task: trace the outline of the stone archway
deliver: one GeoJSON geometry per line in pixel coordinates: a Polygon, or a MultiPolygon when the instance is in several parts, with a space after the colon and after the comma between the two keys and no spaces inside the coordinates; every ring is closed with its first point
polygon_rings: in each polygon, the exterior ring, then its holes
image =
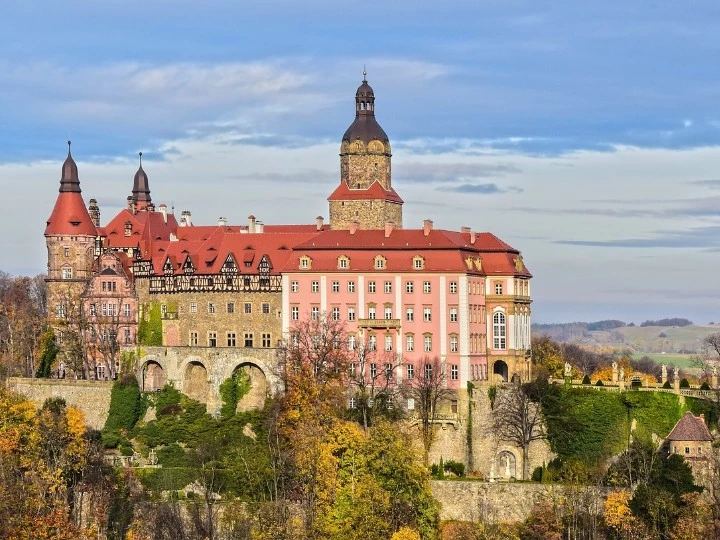
{"type": "Polygon", "coordinates": [[[146,392],[152,392],[160,390],[164,387],[167,381],[166,375],[161,365],[157,361],[149,360],[144,365],[142,371],[142,390],[146,392]]]}
{"type": "Polygon", "coordinates": [[[508,366],[506,362],[502,360],[496,360],[493,365],[493,378],[494,382],[507,382],[509,373],[508,366]]]}
{"type": "Polygon", "coordinates": [[[511,452],[506,450],[500,452],[495,459],[495,468],[496,478],[503,480],[508,480],[517,478],[517,461],[515,455],[511,452]]]}
{"type": "Polygon", "coordinates": [[[264,372],[257,364],[249,362],[243,362],[237,366],[233,372],[233,377],[240,371],[247,375],[250,381],[250,391],[238,401],[237,410],[240,411],[262,408],[269,393],[269,387],[267,378],[264,372]]]}
{"type": "Polygon", "coordinates": [[[200,361],[192,361],[187,364],[185,371],[183,390],[183,394],[202,403],[207,403],[209,392],[209,386],[207,369],[200,361]]]}

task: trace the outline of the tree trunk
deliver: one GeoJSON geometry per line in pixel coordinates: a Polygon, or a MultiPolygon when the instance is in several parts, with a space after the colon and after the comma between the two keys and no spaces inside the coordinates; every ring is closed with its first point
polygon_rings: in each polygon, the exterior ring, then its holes
{"type": "Polygon", "coordinates": [[[522,479],[527,481],[529,474],[529,443],[523,446],[522,458],[523,460],[522,469],[522,479]]]}

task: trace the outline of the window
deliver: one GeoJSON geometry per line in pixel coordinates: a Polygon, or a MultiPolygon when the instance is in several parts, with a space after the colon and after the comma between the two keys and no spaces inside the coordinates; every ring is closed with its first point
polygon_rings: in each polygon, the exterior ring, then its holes
{"type": "Polygon", "coordinates": [[[227,305],[227,313],[231,314],[235,312],[235,303],[233,302],[228,302],[227,305]]]}
{"type": "Polygon", "coordinates": [[[347,314],[348,321],[354,321],[355,319],[355,307],[348,307],[348,316],[347,314]]]}
{"type": "Polygon", "coordinates": [[[498,282],[496,282],[495,285],[495,294],[498,295],[502,295],[503,293],[503,287],[502,283],[498,282]]]}
{"type": "Polygon", "coordinates": [[[297,281],[292,281],[291,284],[291,292],[296,293],[299,291],[299,282],[297,281]]]}
{"type": "Polygon", "coordinates": [[[384,284],[384,292],[387,293],[391,293],[392,291],[392,282],[390,281],[385,281],[384,284]]]}
{"type": "Polygon", "coordinates": [[[70,257],[70,248],[68,247],[64,247],[64,257],[70,257]]]}
{"type": "Polygon", "coordinates": [[[348,293],[354,293],[355,291],[355,282],[353,281],[348,281],[347,286],[348,293]]]}
{"type": "Polygon", "coordinates": [[[131,339],[131,332],[129,328],[125,328],[124,330],[124,334],[125,344],[127,345],[131,344],[132,340],[131,339]]]}
{"type": "Polygon", "coordinates": [[[252,312],[252,303],[247,302],[245,303],[244,304],[244,313],[247,314],[251,314],[252,312]]]}
{"type": "Polygon", "coordinates": [[[96,316],[96,304],[90,304],[89,308],[89,312],[90,316],[96,316]]]}
{"type": "Polygon", "coordinates": [[[458,367],[456,364],[452,364],[451,367],[451,380],[457,380],[458,378],[458,367]]]}
{"type": "Polygon", "coordinates": [[[271,346],[271,334],[269,333],[262,333],[262,347],[265,348],[270,348],[271,346]]]}
{"type": "Polygon", "coordinates": [[[189,337],[189,345],[192,346],[197,346],[198,344],[198,333],[196,332],[190,332],[189,337]]]}
{"type": "Polygon", "coordinates": [[[340,257],[338,260],[338,268],[343,269],[344,269],[348,268],[348,264],[349,260],[348,261],[347,257],[340,257]]]}
{"type": "Polygon", "coordinates": [[[245,332],[244,335],[244,347],[248,348],[252,348],[253,346],[253,334],[249,332],[245,332]]]}
{"type": "Polygon", "coordinates": [[[451,413],[453,414],[457,414],[458,412],[458,401],[454,399],[452,400],[451,401],[451,413]]]}
{"type": "Polygon", "coordinates": [[[161,314],[165,315],[166,313],[167,315],[167,305],[165,304],[161,304],[161,314]]]}
{"type": "Polygon", "coordinates": [[[126,303],[124,305],[124,316],[129,318],[131,310],[130,304],[126,303]]]}
{"type": "Polygon", "coordinates": [[[405,377],[409,380],[414,379],[414,365],[412,364],[408,364],[406,369],[407,377],[405,377]]]}
{"type": "Polygon", "coordinates": [[[107,291],[107,287],[108,283],[105,281],[103,281],[102,284],[102,291],[107,291]]]}
{"type": "Polygon", "coordinates": [[[430,293],[431,291],[431,282],[429,281],[424,281],[423,284],[423,292],[426,293],[430,293]]]}
{"type": "Polygon", "coordinates": [[[371,293],[375,293],[376,291],[376,282],[374,281],[369,281],[368,284],[368,292],[371,293]]]}
{"type": "Polygon", "coordinates": [[[432,336],[427,334],[424,338],[424,351],[427,352],[431,352],[432,350],[432,336]]]}
{"type": "Polygon", "coordinates": [[[369,338],[368,349],[371,351],[375,351],[377,348],[377,339],[375,335],[370,335],[369,338]]]}
{"type": "Polygon", "coordinates": [[[449,289],[451,294],[456,294],[457,292],[457,282],[451,281],[449,284],[449,289]]]}
{"type": "Polygon", "coordinates": [[[385,315],[385,319],[388,320],[393,318],[392,315],[392,307],[385,307],[385,312],[384,310],[385,315]]]}
{"type": "Polygon", "coordinates": [[[370,374],[371,378],[375,378],[377,375],[377,364],[375,363],[371,363],[370,366],[370,374]]]}
{"type": "Polygon", "coordinates": [[[690,454],[690,447],[687,447],[686,445],[685,450],[685,454],[690,454]]]}
{"type": "Polygon", "coordinates": [[[339,293],[340,288],[340,284],[339,281],[333,281],[332,284],[332,292],[335,293],[339,293]]]}
{"type": "Polygon", "coordinates": [[[368,318],[371,319],[376,319],[376,308],[373,306],[368,308],[368,318]]]}
{"type": "Polygon", "coordinates": [[[407,335],[406,338],[406,349],[409,353],[410,352],[414,351],[414,336],[412,335],[407,335]]]}
{"type": "Polygon", "coordinates": [[[62,279],[72,279],[72,268],[63,268],[62,271],[62,279]]]}
{"type": "Polygon", "coordinates": [[[450,352],[458,352],[458,336],[456,335],[451,335],[450,338],[450,352]]]}
{"type": "Polygon", "coordinates": [[[234,332],[228,332],[227,335],[227,346],[230,347],[235,347],[236,345],[236,333],[234,332]]]}
{"type": "Polygon", "coordinates": [[[413,293],[414,289],[414,283],[411,281],[409,281],[405,283],[406,289],[406,293],[413,293]]]}
{"type": "Polygon", "coordinates": [[[215,304],[213,303],[209,303],[208,306],[208,312],[212,314],[215,313],[215,304]]]}
{"type": "MultiPolygon", "coordinates": [[[[415,402],[414,398],[408,398],[407,401],[407,409],[410,410],[414,410],[415,406],[415,402]]],[[[412,366],[408,366],[408,371],[411,367],[412,366]]]]}
{"type": "Polygon", "coordinates": [[[101,313],[103,317],[104,317],[108,316],[108,312],[107,303],[102,303],[101,308],[101,313]]]}
{"type": "Polygon", "coordinates": [[[291,309],[291,320],[299,320],[299,307],[297,306],[292,306],[291,309]]]}
{"type": "Polygon", "coordinates": [[[312,281],[311,286],[311,290],[314,294],[315,293],[319,292],[319,281],[312,281]]]}
{"type": "Polygon", "coordinates": [[[409,323],[414,321],[414,307],[406,307],[406,319],[409,323]]]}
{"type": "Polygon", "coordinates": [[[314,305],[311,309],[311,314],[312,320],[316,321],[319,320],[319,307],[315,306],[314,305]]]}
{"type": "Polygon", "coordinates": [[[385,351],[391,351],[393,350],[392,343],[392,336],[390,335],[386,335],[385,338],[385,351]]]}
{"type": "Polygon", "coordinates": [[[332,308],[332,320],[336,321],[340,320],[340,308],[336,306],[335,306],[333,307],[332,308]]]}
{"type": "Polygon", "coordinates": [[[424,268],[424,260],[421,256],[417,256],[413,258],[413,268],[417,270],[420,270],[424,268]]]}
{"type": "Polygon", "coordinates": [[[450,322],[457,322],[458,320],[458,309],[455,307],[451,307],[450,310],[450,322]]]}
{"type": "Polygon", "coordinates": [[[197,312],[197,303],[195,302],[190,302],[190,313],[192,313],[193,314],[197,312]]]}
{"type": "Polygon", "coordinates": [[[375,269],[384,269],[386,265],[386,260],[383,256],[379,255],[375,257],[375,263],[374,265],[375,269]]]}
{"type": "MultiPolygon", "coordinates": [[[[356,344],[356,339],[354,335],[349,335],[348,338],[348,350],[352,351],[355,350],[356,344]]],[[[354,364],[351,365],[354,375],[354,364]]]]}
{"type": "Polygon", "coordinates": [[[385,366],[385,375],[387,379],[392,379],[393,373],[393,367],[392,363],[386,363],[385,366]]]}
{"type": "Polygon", "coordinates": [[[217,345],[217,333],[215,332],[209,332],[208,335],[208,346],[211,347],[216,347],[217,345]]]}
{"type": "Polygon", "coordinates": [[[702,454],[702,447],[698,446],[697,450],[697,454],[700,455],[702,454]]]}
{"type": "Polygon", "coordinates": [[[300,268],[303,269],[309,269],[310,267],[310,258],[306,256],[304,256],[300,258],[300,268]]]}
{"type": "Polygon", "coordinates": [[[356,398],[354,397],[350,397],[349,402],[349,408],[351,409],[355,409],[356,407],[356,398]]]}
{"type": "Polygon", "coordinates": [[[424,322],[431,322],[432,317],[431,314],[431,307],[424,307],[423,310],[423,318],[424,322]]]}
{"type": "Polygon", "coordinates": [[[502,350],[506,349],[506,318],[504,313],[500,312],[496,312],[493,316],[493,339],[494,348],[502,350]]]}
{"type": "Polygon", "coordinates": [[[270,304],[268,303],[262,303],[262,313],[265,314],[269,314],[270,312],[270,304]]]}
{"type": "Polygon", "coordinates": [[[426,380],[428,380],[432,378],[432,373],[433,369],[431,364],[425,364],[424,369],[424,375],[426,380]]]}

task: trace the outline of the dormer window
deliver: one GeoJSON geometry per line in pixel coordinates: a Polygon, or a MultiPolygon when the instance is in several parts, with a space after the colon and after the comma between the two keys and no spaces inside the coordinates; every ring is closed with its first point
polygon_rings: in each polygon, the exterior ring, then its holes
{"type": "Polygon", "coordinates": [[[425,262],[424,257],[418,255],[418,256],[413,257],[413,269],[416,270],[420,270],[424,269],[425,262]]]}
{"type": "Polygon", "coordinates": [[[132,223],[131,221],[127,221],[125,222],[124,235],[127,237],[131,236],[132,232],[132,223]]]}
{"type": "Polygon", "coordinates": [[[299,262],[300,260],[299,267],[299,268],[304,270],[306,269],[310,269],[311,267],[312,259],[305,255],[300,257],[299,262]]]}
{"type": "Polygon", "coordinates": [[[338,269],[348,269],[349,267],[349,259],[347,256],[341,255],[343,256],[338,257],[338,269]]]}
{"type": "Polygon", "coordinates": [[[381,255],[379,255],[374,258],[374,268],[377,269],[385,269],[387,261],[385,257],[381,255]]]}

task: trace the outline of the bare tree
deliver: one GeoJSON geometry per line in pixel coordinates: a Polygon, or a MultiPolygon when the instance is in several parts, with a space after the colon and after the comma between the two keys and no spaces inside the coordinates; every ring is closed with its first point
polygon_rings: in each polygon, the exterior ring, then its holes
{"type": "Polygon", "coordinates": [[[377,351],[370,342],[361,342],[354,345],[350,355],[349,376],[348,381],[352,392],[353,406],[358,412],[361,425],[366,431],[372,423],[372,419],[375,414],[388,414],[392,409],[395,396],[398,392],[396,372],[399,367],[396,361],[396,355],[391,351],[377,351]]]}
{"type": "Polygon", "coordinates": [[[542,394],[531,396],[529,385],[511,385],[499,388],[493,412],[493,426],[499,440],[513,444],[522,449],[523,462],[522,467],[523,480],[529,477],[529,446],[534,441],[546,439],[546,434],[541,412],[541,404],[542,394]]]}
{"type": "Polygon", "coordinates": [[[436,436],[435,429],[435,424],[438,417],[438,406],[453,393],[447,386],[445,369],[438,357],[432,359],[425,357],[421,363],[421,372],[411,379],[405,379],[404,394],[414,400],[414,407],[419,420],[424,451],[424,463],[427,467],[429,460],[429,453],[436,436]]]}

